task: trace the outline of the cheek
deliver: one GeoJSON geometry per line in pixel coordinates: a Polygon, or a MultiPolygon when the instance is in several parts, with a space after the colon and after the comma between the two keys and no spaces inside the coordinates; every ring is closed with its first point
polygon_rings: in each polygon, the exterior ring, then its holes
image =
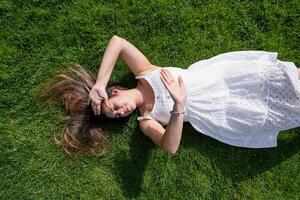
{"type": "Polygon", "coordinates": [[[135,107],[135,103],[130,97],[123,95],[125,96],[118,96],[118,98],[115,97],[113,100],[112,98],[110,102],[114,109],[117,110],[121,108],[125,105],[130,105],[130,107],[134,107],[135,109],[136,105],[135,107]]]}

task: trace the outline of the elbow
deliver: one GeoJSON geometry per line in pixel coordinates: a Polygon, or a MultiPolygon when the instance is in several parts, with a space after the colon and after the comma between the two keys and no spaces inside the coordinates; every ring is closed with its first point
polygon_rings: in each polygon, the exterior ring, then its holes
{"type": "Polygon", "coordinates": [[[120,40],[122,38],[116,35],[113,35],[111,39],[112,40],[120,40]]]}
{"type": "Polygon", "coordinates": [[[161,139],[160,145],[159,145],[162,150],[170,154],[174,155],[178,149],[179,147],[180,146],[173,143],[166,143],[162,140],[161,139]]]}
{"type": "Polygon", "coordinates": [[[123,39],[120,37],[116,35],[113,35],[111,39],[110,38],[110,42],[114,44],[115,46],[120,48],[120,51],[122,51],[123,45],[122,46],[123,42],[122,43],[123,39]]]}
{"type": "Polygon", "coordinates": [[[161,149],[162,149],[166,152],[172,155],[174,155],[176,152],[178,148],[166,148],[162,146],[161,145],[161,149]]]}
{"type": "Polygon", "coordinates": [[[175,154],[177,150],[168,150],[167,152],[172,155],[176,155],[175,154]]]}

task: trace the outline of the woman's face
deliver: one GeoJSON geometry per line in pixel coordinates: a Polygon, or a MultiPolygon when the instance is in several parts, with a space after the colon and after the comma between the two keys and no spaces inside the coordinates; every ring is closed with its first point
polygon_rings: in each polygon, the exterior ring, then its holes
{"type": "Polygon", "coordinates": [[[101,107],[101,112],[105,114],[106,116],[110,118],[114,118],[125,117],[129,115],[136,109],[136,105],[132,98],[127,94],[121,92],[117,94],[116,94],[108,99],[103,101],[101,107]]]}

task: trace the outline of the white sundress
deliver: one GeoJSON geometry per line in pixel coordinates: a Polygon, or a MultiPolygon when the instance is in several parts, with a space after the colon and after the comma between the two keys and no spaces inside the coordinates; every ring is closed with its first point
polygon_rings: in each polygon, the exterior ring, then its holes
{"type": "MultiPolygon", "coordinates": [[[[180,74],[184,81],[187,92],[187,98],[185,106],[185,110],[184,121],[188,121],[196,130],[208,136],[230,145],[242,147],[255,148],[264,148],[277,146],[277,136],[280,131],[294,128],[300,126],[300,80],[298,79],[297,66],[292,62],[285,62],[277,59],[277,52],[257,51],[237,51],[222,54],[205,60],[199,61],[191,65],[186,69],[174,67],[163,67],[169,70],[176,80],[180,74]]],[[[163,83],[160,79],[160,67],[147,74],[142,76],[136,76],[137,79],[144,78],[151,86],[155,95],[155,101],[153,109],[148,116],[138,118],[138,120],[154,118],[163,125],[167,125],[170,118],[170,111],[172,110],[174,103],[163,83]]]]}

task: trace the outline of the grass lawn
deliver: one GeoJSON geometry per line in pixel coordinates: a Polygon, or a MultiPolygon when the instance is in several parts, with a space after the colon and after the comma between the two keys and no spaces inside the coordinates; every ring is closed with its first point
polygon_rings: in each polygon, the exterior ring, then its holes
{"type": "MultiPolygon", "coordinates": [[[[185,124],[180,148],[175,155],[168,154],[156,147],[152,141],[140,132],[136,119],[138,112],[133,113],[128,122],[121,126],[112,126],[109,136],[110,146],[107,155],[97,158],[87,155],[77,159],[69,157],[51,142],[53,132],[59,137],[65,122],[62,119],[64,115],[63,107],[59,104],[53,109],[39,101],[38,95],[41,88],[59,71],[71,64],[78,63],[96,75],[105,49],[110,38],[115,34],[133,43],[154,65],[186,68],[194,62],[226,52],[238,50],[263,50],[279,52],[279,60],[290,61],[300,67],[300,1],[272,0],[257,1],[215,0],[208,1],[192,0],[184,1],[174,0],[136,1],[132,0],[106,1],[81,0],[73,1],[37,0],[1,0],[0,5],[0,131],[0,199],[300,199],[300,127],[279,133],[278,147],[267,149],[255,149],[237,148],[224,144],[195,131],[189,124],[185,124]]],[[[111,78],[112,83],[122,83],[129,86],[134,86],[136,82],[124,62],[118,59],[111,78]]]]}

